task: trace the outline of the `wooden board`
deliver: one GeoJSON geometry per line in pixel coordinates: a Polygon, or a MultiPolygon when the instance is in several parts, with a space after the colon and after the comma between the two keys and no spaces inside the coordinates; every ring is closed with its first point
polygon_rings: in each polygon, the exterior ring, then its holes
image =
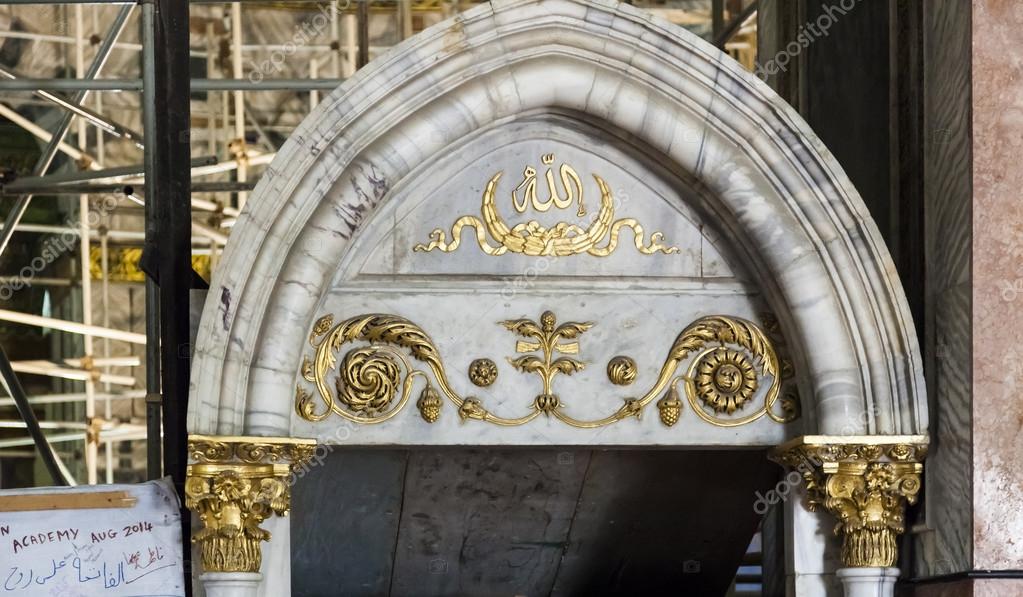
{"type": "Polygon", "coordinates": [[[0,512],[16,512],[54,510],[73,510],[92,509],[129,508],[136,505],[138,500],[125,491],[114,491],[112,492],[77,493],[67,493],[16,495],[0,495],[0,512]]]}

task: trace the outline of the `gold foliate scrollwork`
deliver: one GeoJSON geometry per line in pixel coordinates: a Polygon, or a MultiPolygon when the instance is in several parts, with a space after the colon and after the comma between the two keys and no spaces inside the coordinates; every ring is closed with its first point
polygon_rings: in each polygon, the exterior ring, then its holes
{"type": "MultiPolygon", "coordinates": [[[[778,359],[769,340],[753,322],[725,316],[704,317],[686,327],[672,345],[653,386],[640,398],[624,398],[620,408],[603,419],[581,420],[568,415],[567,405],[553,389],[557,375],[569,376],[586,368],[585,362],[573,357],[581,353],[580,337],[595,324],[588,322],[566,322],[559,325],[553,311],[544,311],[537,322],[526,318],[499,322],[520,338],[514,348],[521,356],[507,359],[518,371],[539,376],[543,391],[532,400],[530,410],[518,418],[499,417],[486,409],[478,398],[461,396],[452,389],[436,346],[422,329],[402,317],[380,314],[360,315],[335,324],[329,315],[318,320],[309,339],[316,355],[302,365],[303,378],[317,387],[319,402],[300,385],[296,392],[296,412],[304,419],[315,422],[334,414],[358,423],[379,423],[397,414],[408,401],[416,381],[421,376],[425,385],[416,404],[424,420],[432,423],[438,419],[442,396],[454,403],[461,420],[473,419],[508,426],[522,425],[541,415],[552,416],[573,427],[592,428],[639,416],[645,407],[664,392],[657,406],[662,423],[671,427],[679,421],[683,404],[676,386],[683,381],[690,408],[704,421],[724,428],[746,424],[765,416],[781,424],[798,417],[798,404],[788,397],[781,401],[781,413],[775,412],[781,384],[778,359]],[[763,401],[761,407],[740,417],[736,413],[748,409],[759,393],[763,401]],[[337,356],[347,344],[358,341],[369,345],[347,348],[339,365],[337,356]],[[678,374],[682,362],[692,359],[687,374],[678,374]],[[412,362],[424,363],[426,368],[414,369],[412,362]],[[760,387],[765,378],[771,378],[765,389],[760,387]],[[333,389],[327,378],[334,374],[333,389]]],[[[613,384],[624,386],[637,380],[637,364],[629,357],[617,356],[608,363],[607,374],[613,384]]],[[[497,365],[488,359],[476,359],[469,367],[469,378],[476,386],[487,387],[496,381],[497,365]]]]}
{"type": "MultiPolygon", "coordinates": [[[[533,256],[567,256],[585,253],[600,257],[609,255],[616,250],[621,228],[629,228],[633,231],[635,248],[643,254],[663,253],[668,254],[677,253],[680,249],[662,244],[663,234],[655,231],[651,236],[649,244],[645,243],[643,226],[633,218],[615,219],[615,200],[606,182],[598,174],[593,176],[600,190],[601,198],[599,211],[587,229],[569,222],[559,222],[551,227],[545,227],[535,219],[509,227],[498,212],[495,198],[497,184],[503,173],[498,171],[487,184],[482,197],[481,210],[482,219],[472,215],[462,216],[453,223],[450,243],[443,229],[435,229],[430,235],[430,243],[414,245],[413,252],[441,251],[450,253],[459,247],[463,228],[474,229],[478,246],[486,255],[497,256],[510,252],[533,256]],[[606,241],[605,246],[597,246],[606,241]]],[[[586,216],[581,178],[571,166],[563,164],[558,171],[565,191],[564,196],[557,187],[552,169],[548,168],[545,177],[549,190],[549,198],[541,200],[536,196],[537,170],[530,165],[523,171],[523,179],[511,193],[512,205],[517,212],[522,213],[531,206],[534,211],[545,213],[553,207],[566,210],[577,199],[577,217],[586,216]],[[521,198],[516,194],[520,191],[524,192],[521,198]]],[[[542,158],[543,164],[550,165],[554,159],[554,154],[545,154],[542,158]]]]}
{"type": "Polygon", "coordinates": [[[259,527],[271,515],[286,515],[290,507],[290,481],[292,466],[305,465],[315,450],[315,441],[288,438],[228,437],[189,436],[188,452],[194,462],[187,467],[185,488],[186,506],[195,513],[203,527],[193,535],[192,542],[200,545],[203,568],[208,572],[258,572],[261,564],[261,543],[270,539],[270,533],[259,527]]]}
{"type": "Polygon", "coordinates": [[[806,485],[806,503],[811,512],[822,508],[838,520],[833,532],[843,538],[842,558],[847,567],[892,567],[898,558],[897,539],[905,530],[904,512],[906,505],[915,503],[921,486],[922,461],[926,455],[928,438],[924,436],[878,436],[844,437],[809,436],[794,440],[777,448],[772,454],[773,460],[800,473],[806,485]]]}
{"type": "MultiPolygon", "coordinates": [[[[355,317],[333,324],[333,315],[328,315],[318,319],[309,340],[315,350],[314,358],[303,363],[302,370],[304,379],[315,384],[324,409],[320,411],[314,398],[300,385],[296,392],[296,410],[300,417],[313,422],[322,421],[333,413],[356,423],[371,424],[384,422],[400,412],[411,396],[415,381],[422,376],[429,386],[427,372],[413,367],[412,360],[421,363],[431,372],[440,392],[455,404],[462,419],[478,419],[501,425],[519,425],[525,420],[505,419],[491,414],[477,401],[463,398],[451,389],[444,365],[432,340],[419,326],[404,318],[383,314],[368,314],[355,317]],[[346,353],[332,391],[327,382],[328,374],[338,369],[337,355],[343,346],[358,341],[370,343],[368,347],[351,349],[346,353]],[[408,352],[411,360],[398,348],[408,352]]],[[[439,415],[439,406],[421,397],[419,409],[424,419],[432,423],[439,415]]]]}
{"type": "Polygon", "coordinates": [[[286,462],[305,462],[310,458],[315,450],[315,442],[294,442],[284,438],[263,440],[256,437],[247,438],[241,437],[219,437],[193,435],[189,437],[188,452],[191,460],[200,463],[224,463],[238,461],[251,464],[286,462]]]}

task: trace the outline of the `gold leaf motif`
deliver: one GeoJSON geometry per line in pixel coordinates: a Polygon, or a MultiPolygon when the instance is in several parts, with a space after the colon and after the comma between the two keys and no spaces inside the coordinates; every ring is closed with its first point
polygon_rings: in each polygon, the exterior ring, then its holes
{"type": "Polygon", "coordinates": [[[397,360],[389,354],[370,347],[352,349],[345,354],[336,383],[339,402],[343,404],[352,412],[374,417],[386,410],[398,393],[400,382],[400,368],[397,360]]]}
{"type": "Polygon", "coordinates": [[[720,347],[708,352],[704,353],[697,359],[696,370],[696,385],[699,398],[716,412],[732,413],[743,408],[752,398],[758,386],[756,373],[753,365],[747,356],[737,351],[720,347]]]}
{"type": "Polygon", "coordinates": [[[333,314],[328,314],[318,319],[312,331],[311,340],[324,334],[329,330],[333,322],[333,314]]]}
{"type": "MultiPolygon", "coordinates": [[[[300,385],[296,390],[295,403],[297,415],[308,421],[318,422],[333,414],[361,424],[382,423],[399,412],[409,400],[417,379],[423,378],[426,384],[417,403],[424,420],[436,419],[435,399],[424,400],[425,394],[448,399],[456,405],[461,420],[476,419],[501,426],[524,425],[540,415],[548,415],[576,428],[596,428],[637,416],[671,384],[671,391],[657,404],[662,422],[669,427],[679,420],[682,405],[675,385],[684,379],[687,398],[695,413],[704,421],[723,428],[744,425],[765,416],[780,424],[798,418],[798,401],[788,396],[781,401],[781,414],[774,412],[780,389],[779,360],[763,331],[750,321],[724,316],[703,317],[686,327],[675,340],[653,386],[639,398],[624,398],[620,408],[601,420],[574,419],[552,387],[558,374],[568,376],[583,370],[587,363],[572,356],[582,351],[580,338],[595,324],[588,322],[566,322],[559,325],[553,312],[547,310],[535,321],[523,318],[501,321],[501,325],[519,337],[514,349],[522,356],[507,359],[516,370],[539,377],[544,387],[525,415],[514,418],[500,417],[486,410],[478,398],[462,397],[452,389],[436,346],[422,328],[403,318],[384,314],[368,314],[346,319],[324,331],[325,324],[334,322],[332,316],[323,316],[314,327],[315,358],[302,362],[302,377],[315,384],[323,409],[319,410],[316,398],[300,385]],[[767,385],[760,408],[741,417],[735,414],[746,409],[756,397],[762,382],[767,385]],[[357,342],[369,344],[347,350],[338,363],[338,355],[347,344],[357,342]],[[688,374],[680,377],[678,369],[685,360],[691,360],[688,374]],[[426,370],[414,368],[411,359],[427,365],[426,370]],[[327,384],[334,371],[333,390],[327,384]]],[[[618,356],[608,363],[608,375],[613,383],[624,385],[635,381],[636,365],[629,357],[618,356]]],[[[476,359],[469,368],[470,381],[483,388],[496,381],[497,365],[487,359],[476,359]]]]}
{"type": "Polygon", "coordinates": [[[293,466],[305,465],[315,450],[315,443],[310,440],[259,438],[224,438],[204,436],[189,436],[189,455],[198,462],[187,466],[184,488],[186,505],[195,515],[201,526],[192,536],[192,542],[199,546],[204,572],[258,572],[261,565],[261,543],[270,539],[270,533],[259,527],[262,522],[273,515],[285,516],[290,508],[289,482],[293,466]]]}

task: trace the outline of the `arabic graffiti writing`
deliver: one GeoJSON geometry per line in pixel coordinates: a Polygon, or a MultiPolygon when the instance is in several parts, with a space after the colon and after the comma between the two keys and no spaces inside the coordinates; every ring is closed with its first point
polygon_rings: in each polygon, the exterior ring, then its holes
{"type": "MultiPolygon", "coordinates": [[[[481,206],[481,219],[473,215],[466,215],[457,219],[452,226],[450,242],[443,228],[434,229],[430,235],[430,242],[413,246],[413,252],[454,252],[459,246],[464,228],[473,228],[478,246],[486,255],[497,256],[510,252],[533,256],[567,256],[585,253],[597,257],[609,256],[617,247],[621,228],[632,229],[636,250],[648,255],[656,253],[672,254],[679,252],[678,248],[664,245],[662,232],[653,232],[647,244],[643,226],[634,218],[615,219],[615,201],[609,186],[601,176],[592,174],[600,191],[600,207],[586,229],[578,224],[562,221],[549,227],[541,225],[536,219],[509,226],[498,212],[495,196],[498,182],[504,172],[496,172],[488,182],[483,194],[481,206]]],[[[552,167],[546,170],[545,177],[548,187],[548,198],[540,199],[537,195],[537,169],[528,165],[523,172],[523,180],[511,191],[511,203],[516,212],[523,213],[530,207],[536,212],[545,213],[553,207],[563,210],[577,202],[576,216],[583,217],[587,213],[584,201],[582,179],[569,164],[562,164],[559,169],[559,176],[564,192],[558,187],[552,167]]],[[[555,158],[554,154],[544,154],[540,160],[546,165],[551,165],[555,158]]]]}
{"type": "Polygon", "coordinates": [[[2,588],[5,593],[18,593],[28,595],[36,595],[41,587],[61,585],[87,585],[91,595],[95,589],[113,589],[126,585],[131,585],[156,572],[176,566],[176,559],[168,557],[165,546],[151,545],[142,549],[112,557],[106,555],[102,549],[88,544],[80,546],[72,544],[71,549],[61,558],[51,558],[48,562],[29,565],[11,565],[4,577],[2,588]]]}
{"type": "Polygon", "coordinates": [[[0,504],[6,504],[0,531],[0,596],[33,597],[41,596],[74,597],[101,595],[105,597],[185,597],[185,581],[179,507],[173,486],[167,478],[140,484],[107,486],[117,494],[129,496],[131,504],[112,507],[83,507],[83,494],[98,493],[92,488],[53,489],[41,494],[38,490],[16,490],[0,492],[0,504]],[[32,502],[21,498],[39,493],[54,509],[40,510],[17,509],[32,502]]]}

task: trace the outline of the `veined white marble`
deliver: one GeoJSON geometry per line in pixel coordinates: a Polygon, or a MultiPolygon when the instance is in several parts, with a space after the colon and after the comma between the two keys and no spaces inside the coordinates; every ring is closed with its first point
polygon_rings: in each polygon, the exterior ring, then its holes
{"type": "MultiPolygon", "coordinates": [[[[514,181],[513,157],[532,160],[549,143],[584,176],[599,168],[641,200],[627,204],[648,229],[661,229],[685,251],[669,260],[629,257],[631,233],[625,232],[618,260],[608,259],[602,283],[631,271],[643,279],[644,292],[665,266],[660,281],[678,302],[650,346],[665,346],[683,324],[710,310],[750,316],[757,300],[779,316],[803,386],[803,429],[748,430],[748,437],[717,429],[725,443],[772,443],[794,433],[920,433],[926,431],[926,405],[919,353],[908,309],[891,261],[864,206],[837,163],[798,116],[757,79],[703,41],[659,19],[609,0],[496,0],[419,34],[370,64],[332,93],[294,133],[257,186],[236,226],[212,286],[200,326],[193,366],[189,427],[193,433],[284,435],[320,435],[295,415],[293,398],[312,323],[324,312],[354,309],[405,285],[412,274],[507,276],[504,264],[470,256],[475,248],[466,231],[462,248],[451,263],[397,249],[435,227],[446,227],[478,202],[480,186],[500,165],[514,181]],[[697,244],[701,255],[722,254],[719,277],[748,276],[735,303],[716,297],[697,308],[701,293],[690,293],[694,279],[705,285],[707,273],[695,277],[697,244]],[[442,190],[448,176],[467,191],[446,205],[415,208],[416,201],[437,201],[437,195],[416,194],[416,188],[442,190]],[[364,234],[400,214],[412,214],[417,227],[394,226],[391,240],[364,234]],[[343,267],[370,240],[393,253],[361,261],[357,269],[343,267]],[[464,152],[489,134],[491,153],[464,152]],[[378,294],[367,290],[366,277],[376,278],[378,294]],[[642,173],[629,169],[630,161],[649,165],[642,173]]],[[[594,297],[588,313],[577,296],[554,309],[562,319],[598,319],[607,332],[622,306],[594,297]]],[[[611,435],[564,434],[492,439],[506,443],[631,443],[611,435]]],[[[710,428],[657,435],[652,420],[624,422],[651,432],[654,443],[714,443],[710,428]]],[[[501,308],[517,316],[537,317],[545,279],[533,298],[501,308]]],[[[562,279],[580,275],[566,258],[553,266],[562,279]]],[[[472,421],[463,426],[471,435],[495,433],[472,421]]],[[[444,441],[461,442],[465,436],[453,429],[444,441]]],[[[415,412],[397,416],[412,426],[415,412]]],[[[494,339],[506,343],[506,334],[495,328],[494,339]]],[[[545,291],[565,287],[554,280],[545,291]]],[[[367,435],[353,441],[377,443],[367,435]]],[[[632,341],[622,332],[614,341],[632,341]]]]}
{"type": "Polygon", "coordinates": [[[786,563],[786,592],[790,597],[813,596],[827,597],[840,595],[842,590],[836,572],[842,564],[839,555],[839,543],[833,535],[834,519],[826,512],[811,512],[804,507],[805,492],[802,487],[788,484],[789,489],[784,506],[786,563]]]}
{"type": "MultiPolygon", "coordinates": [[[[216,572],[208,572],[200,575],[200,579],[203,584],[205,597],[257,597],[258,588],[262,579],[262,575],[258,573],[216,572]]],[[[286,594],[290,594],[290,586],[286,594]]]]}
{"type": "Polygon", "coordinates": [[[843,584],[845,597],[894,597],[895,583],[899,574],[899,568],[872,567],[870,568],[843,568],[838,570],[836,574],[843,584]]]}

